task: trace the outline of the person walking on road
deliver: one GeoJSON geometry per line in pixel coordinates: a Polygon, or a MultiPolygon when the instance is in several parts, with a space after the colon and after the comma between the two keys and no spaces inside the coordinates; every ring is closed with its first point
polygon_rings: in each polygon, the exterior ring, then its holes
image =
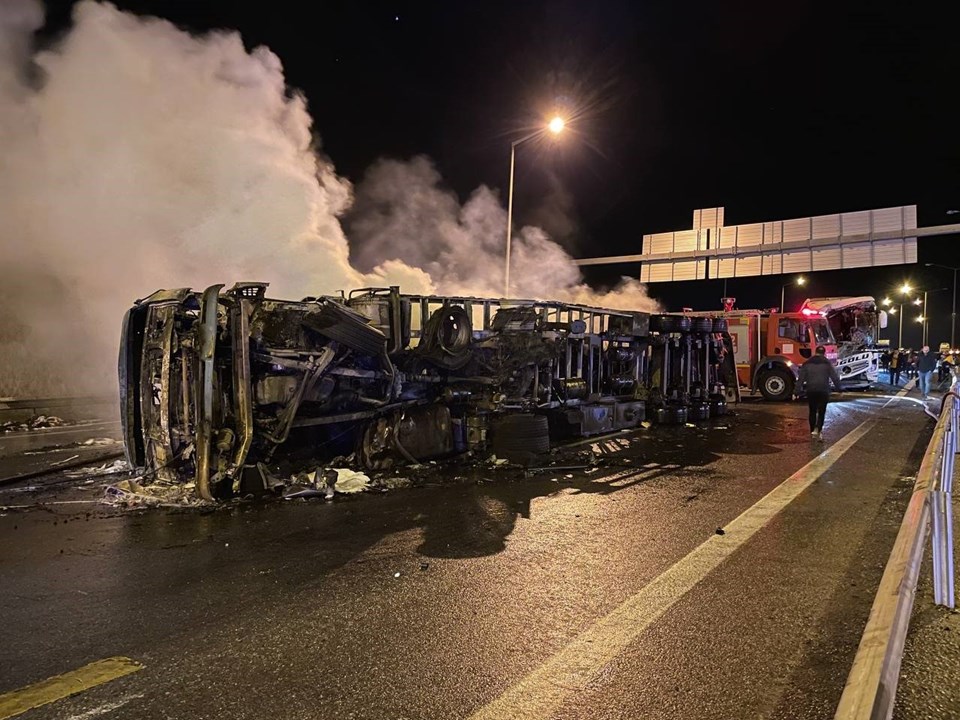
{"type": "Polygon", "coordinates": [[[917,368],[919,380],[920,391],[924,399],[928,399],[930,389],[932,373],[936,369],[937,361],[936,355],[931,352],[929,345],[924,345],[917,359],[917,368]]]}
{"type": "Polygon", "coordinates": [[[890,358],[889,365],[890,383],[895,386],[899,386],[900,380],[900,374],[902,369],[903,359],[899,350],[895,350],[890,358]]]}
{"type": "Polygon", "coordinates": [[[822,432],[827,407],[829,400],[831,382],[837,391],[841,391],[841,381],[835,367],[825,356],[826,349],[822,346],[817,346],[815,355],[802,364],[799,372],[798,385],[799,389],[805,389],[808,402],[810,434],[814,439],[822,441],[822,432]]]}

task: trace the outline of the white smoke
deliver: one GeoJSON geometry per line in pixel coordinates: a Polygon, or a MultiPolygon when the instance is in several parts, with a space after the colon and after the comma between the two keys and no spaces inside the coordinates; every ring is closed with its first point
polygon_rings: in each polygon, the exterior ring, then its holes
{"type": "MultiPolygon", "coordinates": [[[[426,156],[418,156],[407,162],[383,158],[370,167],[356,189],[355,203],[347,217],[352,261],[362,270],[371,270],[386,257],[426,270],[441,294],[468,294],[500,297],[503,292],[506,213],[495,191],[480,185],[462,205],[454,193],[443,185],[441,175],[426,156]]],[[[626,277],[610,292],[595,292],[585,284],[573,258],[539,228],[524,227],[513,234],[511,257],[511,296],[535,299],[551,299],[637,310],[653,310],[657,308],[641,284],[626,277]]]]}
{"type": "MultiPolygon", "coordinates": [[[[4,282],[0,290],[0,394],[88,393],[113,386],[115,349],[122,314],[133,300],[162,287],[195,287],[236,280],[270,281],[272,296],[297,297],[365,285],[399,284],[406,292],[456,292],[500,295],[504,215],[495,193],[481,186],[462,208],[426,159],[378,162],[363,183],[353,223],[358,239],[355,251],[363,272],[353,268],[339,218],[352,204],[352,188],[314,148],[305,98],[287,89],[279,59],[264,46],[247,53],[238,34],[220,31],[197,38],[160,19],[136,17],[105,3],[84,0],[75,6],[72,28],[55,47],[33,54],[32,35],[43,23],[43,7],[35,0],[2,0],[0,9],[0,244],[4,282]],[[378,210],[366,215],[368,197],[378,210]]],[[[514,252],[514,294],[596,302],[567,254],[536,229],[520,230],[514,252]]],[[[617,295],[637,310],[651,305],[638,285],[617,295]]]]}

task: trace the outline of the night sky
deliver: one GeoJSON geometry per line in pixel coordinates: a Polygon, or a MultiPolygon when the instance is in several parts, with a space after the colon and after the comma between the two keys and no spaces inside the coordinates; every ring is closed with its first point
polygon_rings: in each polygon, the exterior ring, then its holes
{"type": "MultiPolygon", "coordinates": [[[[248,47],[267,44],[282,60],[288,82],[306,95],[322,146],[341,174],[356,181],[376,158],[431,155],[448,183],[463,199],[481,182],[506,191],[510,143],[557,108],[574,115],[573,131],[553,146],[520,147],[517,157],[515,223],[538,223],[578,257],[640,252],[641,234],[690,228],[693,209],[725,205],[727,225],[917,203],[921,226],[960,222],[949,210],[960,210],[960,147],[956,138],[960,105],[960,56],[955,41],[960,15],[957,4],[904,3],[718,2],[707,3],[490,1],[398,0],[394,2],[228,2],[224,0],[120,0],[120,9],[160,16],[196,33],[218,28],[239,29],[248,47]]],[[[923,266],[927,261],[960,267],[960,243],[955,236],[920,241],[920,265],[814,274],[806,290],[788,291],[788,308],[808,296],[866,294],[881,296],[905,279],[931,289],[952,286],[952,272],[923,266]]],[[[724,282],[653,284],[649,290],[668,307],[717,308],[724,282]]],[[[728,289],[742,307],[779,305],[780,287],[789,277],[729,280],[728,289]]],[[[950,290],[930,294],[931,342],[949,339],[950,290]]],[[[71,1],[50,1],[46,37],[52,38],[68,24],[71,1]]],[[[586,277],[594,284],[611,283],[620,274],[638,274],[637,266],[591,268],[586,277]]],[[[905,323],[905,344],[919,343],[919,323],[905,323]]]]}

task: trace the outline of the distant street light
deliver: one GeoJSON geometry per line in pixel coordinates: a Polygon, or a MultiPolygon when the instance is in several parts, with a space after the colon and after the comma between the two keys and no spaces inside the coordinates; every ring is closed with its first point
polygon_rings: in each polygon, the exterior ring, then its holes
{"type": "MultiPolygon", "coordinates": [[[[922,298],[918,296],[911,302],[916,306],[922,306],[922,313],[916,320],[923,324],[922,333],[922,344],[928,344],[929,317],[928,312],[928,294],[949,289],[949,288],[926,289],[922,290],[912,288],[910,285],[905,283],[900,289],[902,293],[907,294],[913,292],[922,293],[922,298]]],[[[902,311],[903,302],[900,303],[901,316],[900,320],[901,326],[900,339],[902,343],[902,324],[903,320],[902,311]]]]}
{"type": "Polygon", "coordinates": [[[786,287],[791,285],[804,286],[806,282],[806,278],[804,276],[800,275],[793,281],[782,286],[781,294],[781,298],[780,311],[785,313],[785,291],[786,287]]]}
{"type": "Polygon", "coordinates": [[[557,135],[563,131],[566,125],[563,118],[558,115],[552,118],[547,125],[511,143],[510,170],[509,180],[505,262],[504,285],[504,299],[510,296],[510,267],[512,232],[512,213],[514,182],[515,154],[517,146],[527,141],[540,136],[547,132],[557,135]]]}
{"type": "MultiPolygon", "coordinates": [[[[903,347],[902,339],[903,327],[903,316],[904,318],[903,307],[904,303],[902,299],[897,308],[893,307],[889,310],[890,314],[900,314],[898,334],[898,348],[903,347]]],[[[904,282],[897,291],[906,296],[912,292],[912,288],[909,283],[904,282]]],[[[892,305],[893,301],[887,296],[884,300],[884,304],[888,305],[892,305]]]]}

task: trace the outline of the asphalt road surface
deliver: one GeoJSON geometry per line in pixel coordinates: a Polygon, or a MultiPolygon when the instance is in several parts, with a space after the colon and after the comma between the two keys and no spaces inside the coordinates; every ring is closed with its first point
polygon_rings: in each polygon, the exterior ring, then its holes
{"type": "MultiPolygon", "coordinates": [[[[28,711],[23,718],[541,718],[592,720],[625,718],[832,718],[933,424],[916,402],[850,394],[829,408],[825,444],[810,440],[803,404],[745,404],[735,415],[693,427],[643,429],[599,443],[600,468],[523,477],[513,470],[492,470],[409,489],[324,500],[249,502],[212,510],[115,511],[92,503],[100,480],[48,478],[39,489],[2,488],[0,508],[0,693],[13,691],[107,658],[130,657],[136,671],[28,711]]],[[[42,691],[6,697],[31,707],[56,696],[42,691]]]]}

